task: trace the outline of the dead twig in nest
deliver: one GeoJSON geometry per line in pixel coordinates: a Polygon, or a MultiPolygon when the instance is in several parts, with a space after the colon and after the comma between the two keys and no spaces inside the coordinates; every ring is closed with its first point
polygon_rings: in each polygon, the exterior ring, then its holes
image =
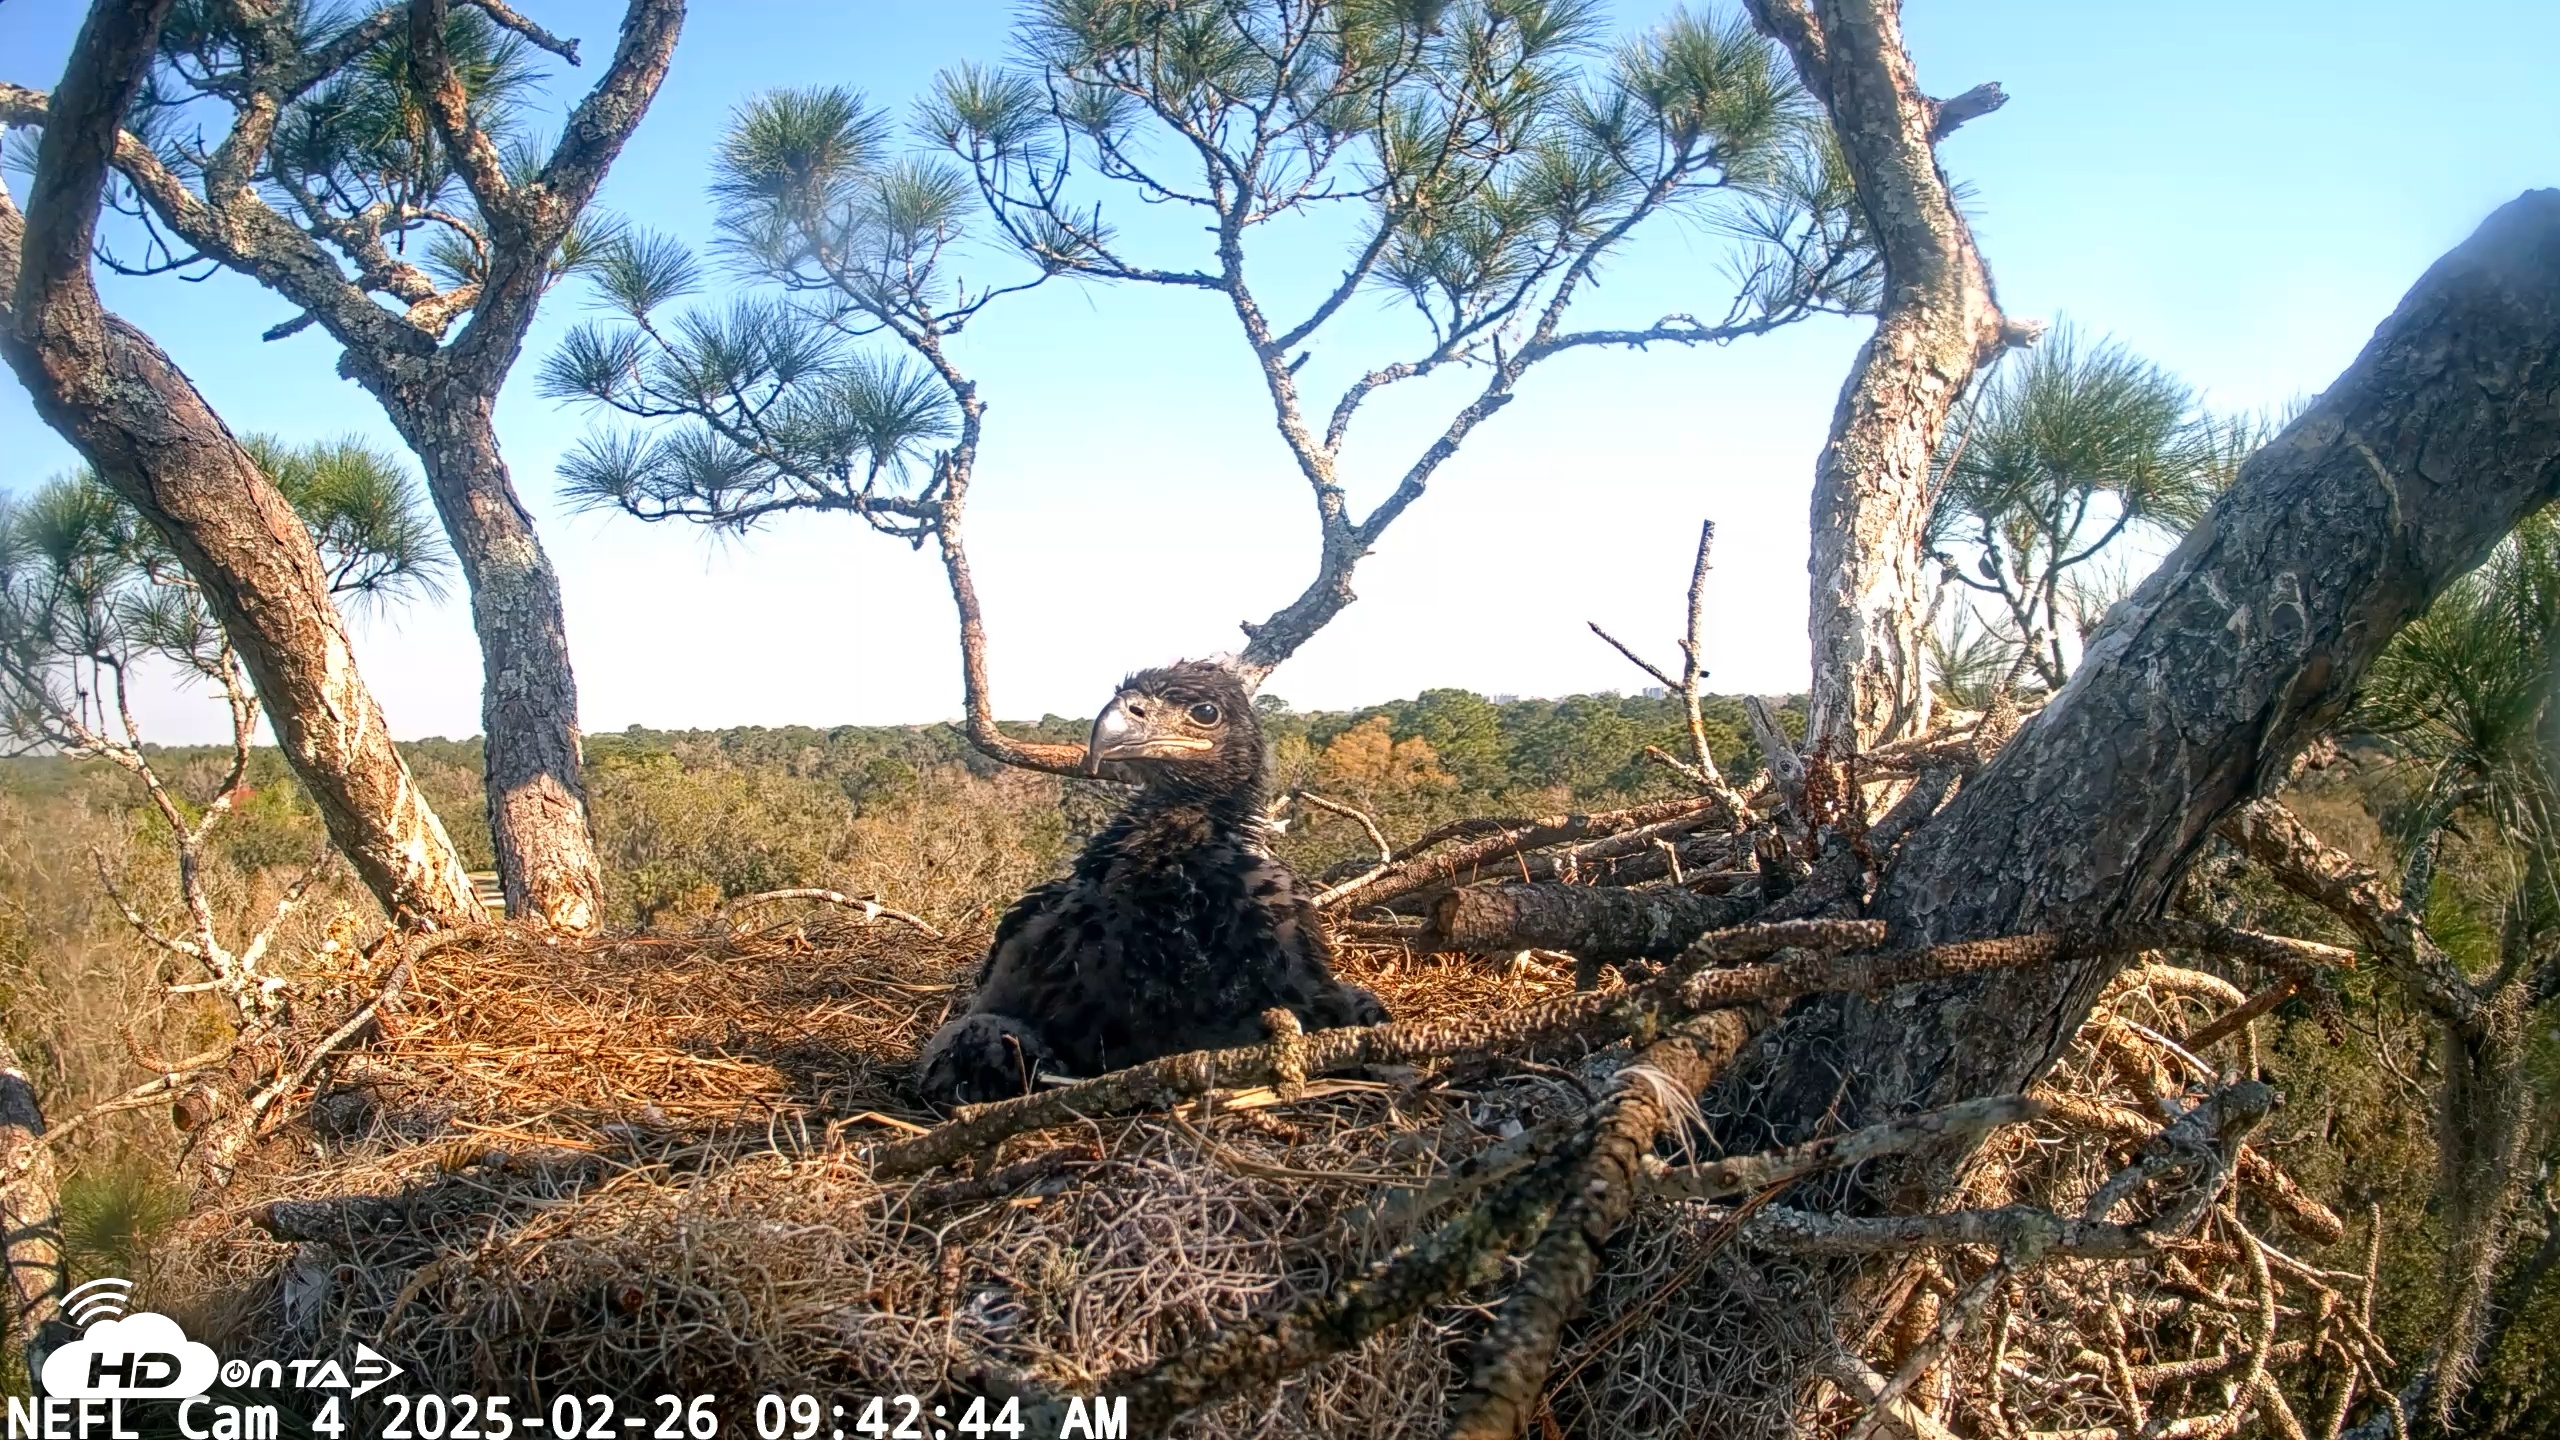
{"type": "Polygon", "coordinates": [[[1145,1369],[1107,1378],[1102,1389],[1129,1396],[1132,1430],[1147,1434],[1207,1400],[1288,1375],[1329,1354],[1339,1353],[1421,1312],[1425,1307],[1491,1277],[1500,1259],[1548,1225],[1588,1138],[1556,1148],[1514,1179],[1495,1188],[1484,1202],[1330,1290],[1145,1369]]]}
{"type": "Polygon", "coordinates": [[[1937,1143],[1970,1143],[1995,1128],[2042,1118],[2047,1106],[2022,1094],[1965,1102],[1784,1149],[1686,1166],[1673,1166],[1648,1156],[1646,1181],[1654,1192],[1674,1199],[1705,1200],[1768,1189],[1823,1170],[1847,1168],[1877,1157],[1904,1153],[1937,1143]]]}
{"type": "Polygon", "coordinates": [[[829,888],[793,887],[743,896],[726,902],[715,915],[725,922],[737,911],[765,903],[795,900],[815,901],[861,911],[867,922],[885,918],[905,924],[936,941],[946,938],[942,931],[914,914],[886,906],[874,899],[851,896],[829,888]]]}
{"type": "Polygon", "coordinates": [[[1551,1368],[1565,1325],[1580,1313],[1600,1269],[1603,1250],[1645,1192],[1644,1164],[1665,1127],[1684,1126],[1696,1117],[1695,1096],[1732,1061],[1756,1028],[1731,1011],[1692,1018],[1644,1051],[1625,1069],[1595,1118],[1593,1139],[1571,1170],[1565,1204],[1547,1223],[1510,1294],[1478,1343],[1468,1382],[1452,1403],[1447,1433],[1454,1440],[1502,1440],[1521,1434],[1551,1368]]]}
{"type": "Polygon", "coordinates": [[[1712,519],[1703,521],[1686,597],[1686,625],[1678,645],[1683,659],[1678,679],[1642,658],[1636,651],[1594,622],[1587,622],[1593,633],[1682,701],[1692,756],[1685,762],[1651,745],[1646,752],[1674,769],[1716,801],[1725,823],[1738,828],[1749,818],[1744,799],[1728,785],[1714,758],[1705,727],[1702,684],[1707,674],[1702,661],[1705,639],[1705,596],[1716,526],[1712,519]]]}
{"type": "Polygon", "coordinates": [[[2223,1040],[2241,1032],[2257,1019],[2271,1012],[2297,993],[2297,983],[2288,976],[2264,988],[2184,1038],[2182,1044],[2187,1050],[2200,1054],[2223,1040]]]}
{"type": "Polygon", "coordinates": [[[1320,893],[1313,902],[1322,910],[1354,904],[1374,906],[1408,895],[1496,860],[1566,841],[1607,836],[1711,810],[1716,802],[1686,797],[1614,812],[1544,817],[1475,838],[1448,851],[1398,860],[1320,893]]]}

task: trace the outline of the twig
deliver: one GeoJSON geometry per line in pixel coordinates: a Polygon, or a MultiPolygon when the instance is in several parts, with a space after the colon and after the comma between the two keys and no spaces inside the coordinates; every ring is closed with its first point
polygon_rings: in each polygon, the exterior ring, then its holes
{"type": "Polygon", "coordinates": [[[1473,1153],[1424,1186],[1394,1188],[1381,1198],[1350,1213],[1345,1224],[1353,1230],[1374,1229],[1387,1234],[1400,1233],[1450,1205],[1464,1201],[1513,1176],[1583,1125],[1580,1117],[1570,1120],[1555,1120],[1528,1128],[1473,1153]]]}
{"type": "Polygon", "coordinates": [[[1869,1440],[1946,1348],[1961,1338],[2017,1263],[2032,1263],[2040,1257],[2034,1247],[2042,1237],[2040,1232],[2022,1238],[2021,1242],[2003,1247],[2000,1257],[1950,1302],[1943,1306],[1933,1330],[1910,1351],[1884,1388],[1873,1396],[1868,1411],[1851,1433],[1850,1440],[1869,1440]]]}
{"type": "Polygon", "coordinates": [[[1890,1382],[1855,1355],[1835,1338],[1822,1362],[1825,1377],[1841,1387],[1845,1394],[1870,1403],[1890,1417],[1890,1423],[1902,1428],[1912,1440],[1957,1440],[1954,1433],[1924,1410],[1899,1397],[1884,1403],[1890,1382]]]}
{"type": "Polygon", "coordinates": [[[1713,783],[1705,773],[1690,763],[1654,744],[1649,743],[1643,749],[1643,753],[1647,758],[1663,765],[1701,789],[1707,788],[1713,783]]]}
{"type": "Polygon", "coordinates": [[[310,887],[333,870],[338,854],[333,843],[324,841],[318,854],[284,890],[266,922],[251,938],[240,954],[238,964],[244,975],[253,976],[282,924],[298,906],[310,887]]]}
{"type": "Polygon", "coordinates": [[[2284,978],[2265,988],[2186,1037],[2183,1043],[2186,1049],[2199,1053],[2243,1030],[2255,1020],[2274,1010],[2296,993],[2297,985],[2292,978],[2284,978]]]}
{"type": "Polygon", "coordinates": [[[1705,591],[1715,533],[1713,519],[1703,520],[1687,597],[1686,631],[1681,646],[1684,664],[1679,692],[1684,702],[1685,717],[1698,767],[1714,781],[1719,797],[1726,800],[1738,823],[1742,814],[1714,761],[1704,727],[1701,684],[1706,674],[1703,665],[1705,591]]]}
{"type": "Polygon", "coordinates": [[[179,1085],[214,1066],[209,1065],[165,1073],[110,1099],[96,1103],[50,1127],[38,1140],[49,1146],[54,1145],[84,1126],[107,1115],[142,1108],[161,1102],[177,1093],[179,1085]]]}
{"type": "Polygon", "coordinates": [[[499,26],[518,35],[537,47],[558,56],[574,67],[579,65],[579,42],[574,39],[560,39],[499,0],[460,0],[485,13],[499,26]]]}
{"type": "Polygon", "coordinates": [[[1352,806],[1331,800],[1300,787],[1289,792],[1296,798],[1325,811],[1352,819],[1361,825],[1377,849],[1381,868],[1394,863],[1394,851],[1376,821],[1366,813],[1352,806]]]}
{"type": "Polygon", "coordinates": [[[1561,842],[1612,835],[1695,814],[1707,807],[1700,801],[1686,797],[1625,810],[1584,815],[1558,815],[1524,822],[1425,858],[1418,855],[1402,858],[1321,893],[1313,901],[1322,910],[1350,904],[1377,905],[1419,891],[1485,863],[1561,842]]]}
{"type": "Polygon", "coordinates": [[[896,1200],[896,1208],[910,1215],[1014,1195],[1019,1192],[1050,1193],[1056,1187],[1051,1184],[1071,1179],[1076,1168],[1102,1159],[1099,1149],[1089,1144],[1064,1146],[979,1176],[938,1184],[918,1186],[896,1200]]]}
{"type": "Polygon", "coordinates": [[[392,970],[380,991],[312,1049],[309,1055],[292,1073],[263,1088],[250,1104],[249,1118],[254,1122],[279,1099],[300,1088],[337,1049],[354,1038],[375,1021],[384,1006],[395,1004],[411,975],[416,957],[406,955],[392,970]]]}
{"type": "Polygon", "coordinates": [[[1680,692],[1680,683],[1643,658],[1624,642],[1616,638],[1594,621],[1588,621],[1586,626],[1599,638],[1616,650],[1625,658],[1661,684],[1667,692],[1676,695],[1680,692]]]}
{"type": "MultiPolygon", "coordinates": [[[[2344,1223],[2329,1207],[2304,1193],[2288,1175],[2254,1147],[2243,1146],[2238,1152],[2235,1165],[2240,1186],[2285,1215],[2299,1232],[2322,1243],[2334,1243],[2344,1236],[2344,1223]]],[[[2148,1141],[2162,1130],[2162,1121],[2119,1106],[2082,1097],[2039,1093],[2048,1106],[2048,1118],[2054,1122],[2105,1134],[2123,1142],[2140,1143],[2148,1141]]]]}
{"type": "Polygon", "coordinates": [[[1715,761],[1706,734],[1702,703],[1705,586],[1711,563],[1715,526],[1711,519],[1703,522],[1687,594],[1686,627],[1679,645],[1683,658],[1680,676],[1676,679],[1646,660],[1596,622],[1586,622],[1593,633],[1682,701],[1692,754],[1686,762],[1653,746],[1646,746],[1646,753],[1674,769],[1718,802],[1730,824],[1740,826],[1747,816],[1742,798],[1727,783],[1715,761]]]}
{"type": "Polygon", "coordinates": [[[1644,1165],[1662,1131],[1695,1115],[1695,1097],[1739,1052],[1756,1028],[1729,1011],[1694,1018],[1643,1051],[1623,1070],[1595,1118],[1593,1142],[1574,1166],[1563,1205],[1547,1223],[1517,1282],[1479,1343],[1467,1385],[1453,1401],[1446,1434],[1454,1440],[1507,1440],[1522,1433],[1552,1365],[1564,1327],[1580,1313],[1600,1270],[1604,1248],[1646,1191],[1644,1165]]]}
{"type": "Polygon", "coordinates": [[[2014,1205],[1992,1209],[1972,1209],[1933,1214],[1875,1217],[1841,1216],[1772,1206],[1744,1224],[1743,1239],[1753,1247],[1799,1255],[1856,1256],[1964,1246],[2012,1246],[2032,1243],[2040,1255],[2094,1259],[2144,1259],[2162,1254],[2164,1241],[2139,1227],[2072,1219],[2033,1205],[2014,1205]]]}
{"type": "Polygon", "coordinates": [[[1784,1149],[1688,1166],[1671,1166],[1649,1155],[1646,1166],[1648,1184],[1657,1194],[1688,1200],[1715,1199],[1769,1188],[1818,1171],[1847,1168],[1881,1156],[1900,1154],[1942,1141],[1969,1143],[1994,1128],[2042,1118],[2047,1106],[2022,1094],[1970,1101],[1784,1149]]]}
{"type": "Polygon", "coordinates": [[[810,900],[861,910],[867,922],[886,917],[901,922],[936,940],[946,939],[944,933],[919,917],[904,911],[885,906],[872,899],[851,896],[831,889],[804,887],[794,887],[747,895],[726,902],[717,913],[717,917],[725,921],[737,910],[759,904],[789,900],[810,900]]]}
{"type": "Polygon", "coordinates": [[[92,846],[91,857],[102,886],[109,900],[129,926],[146,941],[162,949],[210,964],[210,958],[199,944],[165,934],[148,923],[126,899],[115,882],[100,849],[92,846]]]}

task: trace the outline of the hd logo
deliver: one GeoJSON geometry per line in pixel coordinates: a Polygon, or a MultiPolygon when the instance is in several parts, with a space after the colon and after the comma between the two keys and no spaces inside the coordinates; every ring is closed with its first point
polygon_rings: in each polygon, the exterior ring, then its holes
{"type": "Polygon", "coordinates": [[[236,1392],[288,1389],[321,1393],[307,1423],[315,1440],[339,1440],[349,1430],[344,1407],[402,1372],[398,1364],[360,1341],[349,1365],[332,1358],[220,1360],[211,1346],[190,1339],[173,1319],[153,1312],[126,1312],[132,1283],[111,1278],[84,1283],[66,1295],[61,1308],[80,1336],[45,1355],[37,1369],[38,1395],[7,1397],[0,1440],[136,1440],[167,1435],[171,1418],[183,1440],[278,1440],[281,1418],[277,1403],[253,1403],[236,1392]],[[135,1430],[137,1403],[152,1423],[135,1430]],[[209,1397],[217,1382],[228,1393],[209,1397]]]}
{"type": "Polygon", "coordinates": [[[65,1297],[63,1309],[83,1333],[47,1356],[40,1372],[45,1394],[58,1397],[139,1400],[177,1400],[204,1394],[215,1381],[219,1361],[210,1346],[189,1339],[173,1319],[153,1312],[125,1313],[125,1302],[132,1285],[123,1279],[100,1279],[77,1287],[65,1297]]]}

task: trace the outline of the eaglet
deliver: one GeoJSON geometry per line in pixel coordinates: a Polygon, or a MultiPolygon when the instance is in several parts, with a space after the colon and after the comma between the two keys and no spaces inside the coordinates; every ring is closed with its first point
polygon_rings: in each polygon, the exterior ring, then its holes
{"type": "Polygon", "coordinates": [[[1130,676],[1092,725],[1086,765],[1095,774],[1108,764],[1141,784],[1129,806],[1092,838],[1067,876],[1025,893],[999,924],[969,1009],[934,1036],[919,1057],[918,1086],[935,1103],[980,1102],[1024,1094],[1045,1074],[1084,1077],[1178,1052],[1259,1042],[1267,1036],[1261,1012],[1286,1007],[1309,1029],[1380,1023],[1388,1016],[1374,995],[1334,977],[1328,943],[1303,882],[1263,846],[1263,742],[1248,693],[1234,672],[1212,662],[1186,662],[1130,676]]]}

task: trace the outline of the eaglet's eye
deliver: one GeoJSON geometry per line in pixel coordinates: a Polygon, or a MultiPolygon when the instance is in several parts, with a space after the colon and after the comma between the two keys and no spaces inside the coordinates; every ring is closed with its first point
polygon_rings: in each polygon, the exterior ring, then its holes
{"type": "Polygon", "coordinates": [[[1216,704],[1204,701],[1189,707],[1188,716],[1194,723],[1204,726],[1216,724],[1221,717],[1221,711],[1216,704]]]}

